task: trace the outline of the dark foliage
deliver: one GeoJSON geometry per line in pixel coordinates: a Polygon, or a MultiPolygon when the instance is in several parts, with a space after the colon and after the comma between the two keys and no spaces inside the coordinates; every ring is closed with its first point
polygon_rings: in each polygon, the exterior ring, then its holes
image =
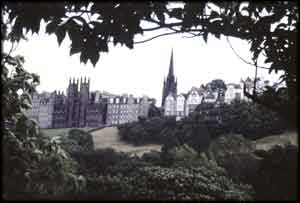
{"type": "Polygon", "coordinates": [[[232,135],[230,136],[223,136],[216,139],[212,142],[207,153],[209,159],[214,160],[218,163],[218,165],[224,168],[229,176],[235,181],[252,185],[254,190],[254,199],[259,200],[297,200],[298,183],[297,179],[298,173],[298,153],[299,149],[298,146],[292,145],[278,146],[273,147],[269,150],[256,150],[252,142],[240,136],[236,135],[232,135]]]}
{"type": "MultiPolygon", "coordinates": [[[[261,200],[298,200],[298,156],[299,150],[298,146],[289,145],[284,147],[276,146],[269,151],[265,152],[263,156],[263,160],[260,166],[256,175],[252,176],[252,184],[255,190],[256,195],[256,199],[261,200]]],[[[259,155],[262,156],[261,152],[259,155]]]]}
{"type": "Polygon", "coordinates": [[[253,140],[267,136],[283,133],[287,128],[286,122],[280,118],[277,114],[266,109],[261,106],[245,102],[237,101],[230,104],[222,104],[216,107],[213,103],[204,103],[198,106],[195,112],[188,117],[176,123],[175,118],[169,117],[162,118],[160,117],[155,117],[145,120],[137,122],[125,124],[119,126],[119,134],[122,140],[138,145],[153,144],[163,144],[166,150],[185,143],[192,147],[199,152],[205,150],[209,145],[211,140],[222,135],[233,133],[244,135],[247,139],[253,140]]]}
{"type": "Polygon", "coordinates": [[[89,133],[79,129],[71,129],[66,136],[62,136],[60,137],[61,143],[61,145],[64,149],[67,152],[73,157],[77,154],[83,153],[92,152],[94,151],[94,147],[92,135],[89,133]]]}
{"type": "MultiPolygon", "coordinates": [[[[121,153],[118,153],[111,150],[102,150],[92,154],[83,156],[82,160],[90,164],[83,166],[91,170],[83,172],[87,177],[87,191],[76,196],[77,199],[86,200],[104,199],[108,200],[184,200],[194,199],[201,200],[226,199],[250,199],[252,194],[251,186],[237,184],[228,179],[222,169],[216,165],[204,160],[196,167],[186,164],[178,164],[171,167],[163,167],[157,164],[152,163],[153,159],[146,161],[146,155],[141,159],[137,157],[128,157],[121,153]]],[[[154,162],[159,161],[159,154],[156,153],[154,162]]],[[[66,199],[74,199],[74,197],[66,197],[66,199]]]]}
{"type": "Polygon", "coordinates": [[[149,108],[148,115],[149,118],[155,117],[159,117],[163,115],[162,114],[161,110],[152,103],[151,103],[149,108]]]}
{"type": "Polygon", "coordinates": [[[186,119],[180,122],[176,122],[175,117],[166,117],[162,118],[158,117],[154,117],[145,121],[126,124],[119,126],[119,134],[122,140],[132,143],[136,145],[154,144],[160,144],[164,145],[164,148],[169,149],[175,146],[178,146],[186,143],[194,148],[199,152],[206,148],[209,144],[210,138],[208,130],[204,124],[197,120],[190,119],[186,119]]]}
{"type": "Polygon", "coordinates": [[[210,106],[206,104],[202,104],[197,107],[194,116],[198,115],[205,120],[205,124],[206,124],[212,137],[216,137],[222,135],[230,133],[235,133],[244,135],[247,139],[258,139],[266,136],[283,133],[284,131],[288,129],[288,125],[286,121],[279,116],[276,112],[273,112],[260,105],[240,101],[236,101],[231,104],[222,104],[218,107],[210,106]]]}

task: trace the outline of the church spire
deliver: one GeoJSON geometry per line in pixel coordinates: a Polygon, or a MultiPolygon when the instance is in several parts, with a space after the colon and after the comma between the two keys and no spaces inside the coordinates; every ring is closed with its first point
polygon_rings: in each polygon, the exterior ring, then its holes
{"type": "Polygon", "coordinates": [[[174,73],[173,60],[173,48],[172,48],[170,61],[169,70],[168,77],[171,78],[169,77],[174,77],[174,73]]]}
{"type": "Polygon", "coordinates": [[[174,68],[173,55],[173,54],[173,50],[172,48],[170,62],[169,66],[169,70],[167,78],[164,81],[163,90],[162,103],[162,107],[164,107],[165,99],[167,95],[171,94],[176,95],[177,93],[177,78],[175,82],[174,68]]]}

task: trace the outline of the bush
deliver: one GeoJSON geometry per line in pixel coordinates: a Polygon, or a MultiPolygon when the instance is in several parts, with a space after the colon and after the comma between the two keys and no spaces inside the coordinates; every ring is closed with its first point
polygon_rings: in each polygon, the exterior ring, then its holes
{"type": "Polygon", "coordinates": [[[110,149],[98,149],[94,151],[82,152],[73,153],[73,157],[78,163],[80,167],[79,169],[81,173],[85,174],[88,176],[90,174],[101,174],[105,173],[108,169],[110,167],[120,163],[123,162],[129,161],[131,159],[128,154],[114,151],[115,150],[108,148],[110,149]]]}
{"type": "Polygon", "coordinates": [[[242,135],[230,134],[228,135],[219,137],[211,143],[209,148],[206,153],[210,160],[215,160],[221,167],[225,168],[229,176],[236,181],[243,182],[248,184],[252,183],[252,177],[257,173],[260,162],[260,159],[252,153],[254,148],[250,140],[245,139],[242,135]]]}
{"type": "Polygon", "coordinates": [[[180,122],[176,122],[175,118],[171,117],[162,118],[158,117],[155,117],[142,122],[136,122],[119,126],[119,134],[122,140],[132,143],[136,145],[155,144],[162,144],[167,149],[184,144],[185,143],[191,146],[200,152],[204,150],[209,144],[210,140],[210,136],[208,130],[203,122],[199,121],[200,120],[187,119],[180,122]]]}
{"type": "MultiPolygon", "coordinates": [[[[175,158],[178,164],[173,164],[166,167],[161,166],[155,162],[160,160],[159,153],[153,154],[153,152],[146,155],[141,159],[137,157],[130,157],[123,153],[119,153],[112,150],[102,150],[94,152],[89,156],[82,156],[82,161],[86,161],[89,165],[80,163],[81,166],[89,170],[83,172],[86,177],[86,191],[77,196],[72,196],[68,199],[95,200],[162,200],[187,200],[191,199],[200,200],[214,200],[219,199],[232,200],[244,200],[251,199],[252,191],[250,185],[237,184],[227,177],[225,171],[214,162],[210,161],[204,156],[200,156],[194,151],[192,155],[180,148],[174,150],[176,155],[175,158]],[[196,164],[187,164],[193,162],[196,164]]],[[[188,150],[193,150],[187,146],[188,150]]]]}
{"type": "Polygon", "coordinates": [[[297,175],[298,169],[297,165],[298,157],[298,146],[289,145],[282,147],[276,146],[267,151],[261,150],[254,151],[254,146],[246,139],[238,135],[232,135],[230,136],[223,136],[218,138],[211,143],[209,149],[206,153],[210,159],[215,160],[219,165],[225,169],[230,178],[237,182],[241,182],[252,185],[255,193],[254,198],[257,200],[296,200],[298,188],[297,181],[297,175]]]}
{"type": "MultiPolygon", "coordinates": [[[[263,156],[263,160],[260,166],[257,175],[253,176],[252,183],[255,189],[256,195],[256,199],[261,200],[298,200],[298,155],[299,151],[298,146],[288,145],[283,147],[279,146],[276,146],[270,150],[265,152],[263,156]]],[[[262,156],[261,152],[259,156],[262,156]]]]}
{"type": "Polygon", "coordinates": [[[204,119],[207,126],[212,137],[218,137],[216,136],[232,133],[242,134],[246,137],[253,140],[267,136],[271,134],[278,134],[282,133],[286,130],[288,126],[286,121],[281,118],[278,114],[267,109],[257,104],[249,103],[241,101],[236,101],[230,104],[223,104],[218,107],[210,107],[206,105],[199,105],[196,110],[197,114],[203,119],[204,119]]]}
{"type": "Polygon", "coordinates": [[[92,199],[134,200],[213,200],[246,200],[251,199],[251,187],[234,183],[223,175],[216,174],[212,171],[208,171],[204,168],[199,167],[197,168],[165,168],[158,166],[147,166],[136,168],[125,175],[119,173],[115,175],[99,176],[95,179],[89,179],[88,184],[88,188],[90,188],[91,194],[86,194],[86,196],[92,199]]]}
{"type": "Polygon", "coordinates": [[[71,129],[68,133],[68,135],[66,136],[61,136],[61,139],[62,145],[66,151],[72,155],[76,153],[80,153],[94,151],[94,149],[93,138],[91,134],[82,130],[76,129],[71,129]]]}

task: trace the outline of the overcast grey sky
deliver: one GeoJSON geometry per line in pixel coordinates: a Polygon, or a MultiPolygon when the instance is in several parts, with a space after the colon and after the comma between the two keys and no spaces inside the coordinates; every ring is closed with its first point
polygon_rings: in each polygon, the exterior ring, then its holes
{"type": "MultiPolygon", "coordinates": [[[[197,87],[214,79],[221,78],[227,83],[233,82],[236,83],[248,76],[253,77],[254,75],[255,67],[245,63],[235,55],[224,37],[219,40],[209,34],[207,44],[203,41],[202,37],[192,38],[183,38],[181,34],[161,37],[145,43],[135,45],[134,49],[131,50],[124,46],[109,46],[109,53],[100,53],[100,59],[95,68],[89,62],[85,65],[79,61],[79,53],[69,57],[69,51],[70,41],[68,35],[59,48],[55,35],[49,35],[45,34],[45,26],[42,22],[42,28],[39,34],[29,35],[27,41],[21,41],[13,55],[20,54],[25,57],[25,70],[39,74],[41,81],[38,91],[52,91],[56,90],[65,91],[69,82],[69,77],[90,77],[91,81],[91,90],[107,91],[116,94],[121,94],[126,93],[138,96],[146,95],[157,99],[157,105],[159,106],[161,102],[163,79],[167,75],[170,61],[171,50],[173,47],[174,53],[174,72],[178,79],[178,93],[184,93],[191,89],[192,85],[197,87]]],[[[251,56],[248,43],[239,39],[230,38],[231,43],[240,56],[250,62],[251,56]]],[[[278,79],[279,75],[269,75],[266,70],[259,69],[258,75],[272,81],[278,79]]],[[[145,34],[142,39],[146,39],[153,35],[154,31],[152,34],[145,34]]],[[[6,51],[9,47],[6,43],[5,47],[6,51]]],[[[269,66],[260,62],[259,65],[269,66]]]]}

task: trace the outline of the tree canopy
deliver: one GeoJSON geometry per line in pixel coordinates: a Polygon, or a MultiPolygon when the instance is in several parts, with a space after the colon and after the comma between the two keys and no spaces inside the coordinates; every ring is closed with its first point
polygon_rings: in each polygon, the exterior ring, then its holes
{"type": "MultiPolygon", "coordinates": [[[[57,36],[58,43],[61,44],[67,33],[71,39],[70,54],[80,53],[80,61],[86,64],[89,59],[94,66],[99,60],[101,52],[108,52],[108,43],[125,45],[132,50],[134,44],[148,41],[157,37],[179,33],[187,33],[194,37],[202,37],[207,43],[208,33],[220,39],[220,35],[235,37],[249,41],[253,64],[256,68],[264,68],[276,72],[280,71],[284,72],[280,79],[287,85],[284,91],[286,96],[282,96],[282,90],[269,89],[263,98],[254,94],[245,94],[255,101],[265,105],[278,112],[293,123],[297,123],[295,114],[298,100],[296,79],[297,73],[297,55],[298,9],[298,3],[289,1],[277,1],[265,3],[249,2],[188,2],[182,3],[150,2],[137,3],[123,2],[125,3],[109,2],[102,3],[94,2],[60,2],[50,3],[8,2],[4,3],[4,12],[8,13],[8,21],[12,29],[10,37],[11,41],[19,41],[26,32],[31,31],[35,34],[39,32],[41,19],[47,23],[46,32],[57,36]],[[162,29],[164,33],[139,42],[135,41],[135,35],[162,29]],[[266,57],[265,63],[270,63],[270,67],[262,67],[257,64],[258,59],[262,54],[266,57]],[[144,21],[152,23],[153,27],[141,26],[144,21]],[[276,104],[270,103],[269,94],[276,104]],[[286,105],[290,108],[281,108],[286,105]]],[[[8,28],[3,26],[2,31],[8,28]]]]}

